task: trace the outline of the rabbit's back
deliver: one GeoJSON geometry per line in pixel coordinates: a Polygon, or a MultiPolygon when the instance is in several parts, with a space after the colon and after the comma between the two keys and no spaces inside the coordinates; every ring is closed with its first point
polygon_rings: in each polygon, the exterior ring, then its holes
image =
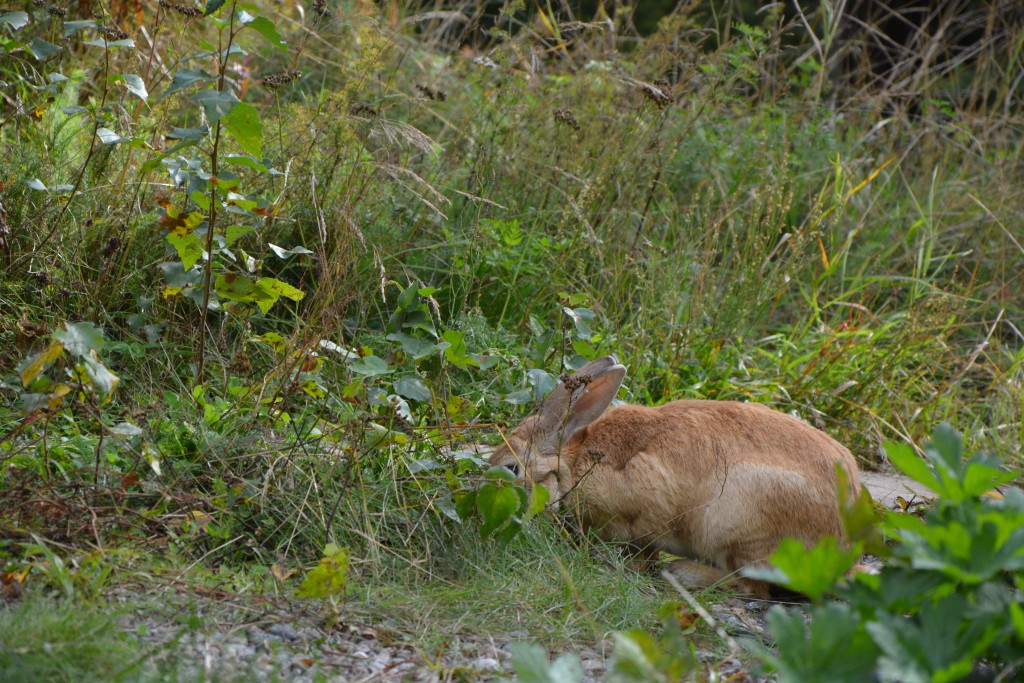
{"type": "Polygon", "coordinates": [[[836,462],[843,464],[855,493],[859,486],[855,461],[849,451],[824,433],[792,417],[758,404],[719,401],[683,400],[653,408],[631,405],[610,408],[581,433],[574,469],[581,482],[579,493],[586,520],[608,538],[630,539],[638,545],[652,545],[680,555],[703,558],[729,570],[770,555],[782,537],[792,536],[810,543],[825,535],[842,535],[836,499],[836,462]]]}

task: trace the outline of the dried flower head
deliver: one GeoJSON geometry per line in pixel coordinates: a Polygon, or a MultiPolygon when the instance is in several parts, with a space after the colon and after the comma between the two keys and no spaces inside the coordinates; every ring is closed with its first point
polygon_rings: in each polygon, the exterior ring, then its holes
{"type": "Polygon", "coordinates": [[[170,4],[170,8],[188,18],[194,18],[202,16],[202,10],[192,4],[186,3],[176,3],[170,4]]]}
{"type": "Polygon", "coordinates": [[[322,18],[331,15],[332,13],[328,6],[327,0],[314,0],[313,5],[313,10],[315,14],[322,18]]]}
{"type": "Polygon", "coordinates": [[[129,34],[117,26],[109,26],[102,29],[105,39],[112,41],[122,40],[128,38],[129,34]]]}
{"type": "Polygon", "coordinates": [[[363,116],[374,117],[380,113],[377,108],[369,104],[356,102],[349,105],[349,114],[353,116],[363,116]]]}
{"type": "Polygon", "coordinates": [[[658,108],[664,108],[675,102],[675,97],[672,92],[670,84],[664,79],[659,79],[652,82],[638,82],[638,86],[642,94],[648,99],[655,103],[658,108]]]}
{"type": "Polygon", "coordinates": [[[65,17],[68,13],[68,9],[54,5],[52,5],[47,8],[47,12],[54,16],[61,17],[65,17]]]}
{"type": "Polygon", "coordinates": [[[261,82],[265,87],[271,90],[275,90],[295,80],[301,76],[301,71],[297,70],[288,70],[286,71],[269,75],[263,78],[261,82]]]}
{"type": "Polygon", "coordinates": [[[415,87],[422,95],[430,100],[446,101],[447,97],[446,93],[438,89],[434,89],[421,84],[415,84],[415,87]]]}
{"type": "Polygon", "coordinates": [[[581,127],[580,124],[572,111],[564,108],[559,108],[554,111],[554,120],[559,123],[569,126],[575,131],[579,131],[581,127]]]}

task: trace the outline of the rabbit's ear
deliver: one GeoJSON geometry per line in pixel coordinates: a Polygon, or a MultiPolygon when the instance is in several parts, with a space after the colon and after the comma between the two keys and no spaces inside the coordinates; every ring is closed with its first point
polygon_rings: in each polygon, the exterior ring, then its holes
{"type": "Polygon", "coordinates": [[[540,430],[548,439],[556,439],[561,431],[561,440],[564,441],[599,417],[607,409],[622,383],[625,373],[624,366],[616,364],[612,357],[607,356],[590,362],[579,369],[568,383],[560,383],[544,402],[539,413],[541,419],[540,430]]]}
{"type": "Polygon", "coordinates": [[[623,381],[625,374],[625,366],[613,364],[596,374],[592,374],[590,383],[580,388],[571,404],[569,416],[564,433],[564,438],[569,438],[572,434],[588,425],[602,415],[614,399],[623,381]]]}

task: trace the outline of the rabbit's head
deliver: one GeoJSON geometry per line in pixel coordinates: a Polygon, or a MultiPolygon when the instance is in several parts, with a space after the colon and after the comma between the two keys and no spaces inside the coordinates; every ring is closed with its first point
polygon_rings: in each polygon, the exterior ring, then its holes
{"type": "Polygon", "coordinates": [[[539,484],[546,487],[555,503],[576,484],[572,476],[572,464],[575,459],[576,450],[586,437],[586,426],[601,416],[614,398],[624,378],[625,368],[607,355],[584,365],[573,376],[564,379],[544,401],[538,411],[509,433],[490,458],[491,465],[505,466],[515,474],[518,480],[529,485],[539,484]]]}

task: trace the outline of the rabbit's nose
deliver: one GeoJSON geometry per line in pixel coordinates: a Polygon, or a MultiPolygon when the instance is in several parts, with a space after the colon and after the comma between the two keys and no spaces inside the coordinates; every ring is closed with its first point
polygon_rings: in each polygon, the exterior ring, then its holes
{"type": "Polygon", "coordinates": [[[517,462],[505,465],[507,469],[509,469],[516,478],[520,478],[519,477],[521,473],[521,469],[517,462]]]}

